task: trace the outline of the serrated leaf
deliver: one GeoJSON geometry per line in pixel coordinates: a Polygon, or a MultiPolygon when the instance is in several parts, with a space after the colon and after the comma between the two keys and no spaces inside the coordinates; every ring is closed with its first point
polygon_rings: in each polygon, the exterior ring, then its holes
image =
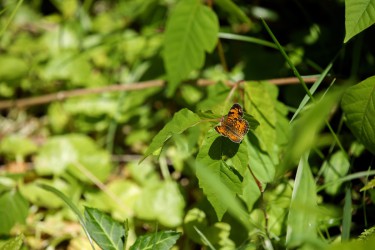
{"type": "Polygon", "coordinates": [[[169,83],[168,90],[169,94],[172,94],[180,81],[187,77],[190,72],[203,66],[205,56],[205,52],[211,52],[214,48],[217,42],[218,38],[219,25],[217,17],[211,9],[203,5],[200,0],[182,0],[177,5],[168,19],[165,34],[163,57],[169,83]]]}
{"type": "Polygon", "coordinates": [[[151,233],[138,237],[136,241],[130,248],[130,250],[144,250],[151,249],[166,250],[171,249],[181,235],[179,232],[171,231],[162,231],[155,233],[151,233]]]}
{"type": "Polygon", "coordinates": [[[0,244],[0,249],[5,250],[17,250],[21,249],[23,243],[24,237],[24,235],[22,234],[19,235],[6,241],[2,244],[0,244]]]}
{"type": "Polygon", "coordinates": [[[312,240],[316,238],[316,222],[317,206],[316,187],[314,179],[312,175],[308,161],[308,155],[304,154],[301,158],[297,171],[288,217],[287,225],[286,246],[293,247],[303,244],[308,239],[312,240]]]}
{"type": "Polygon", "coordinates": [[[29,209],[28,203],[24,198],[18,191],[14,190],[9,191],[4,193],[0,196],[0,234],[8,234],[12,228],[16,223],[20,223],[24,224],[26,220],[28,213],[28,207],[29,209]]]}
{"type": "Polygon", "coordinates": [[[341,105],[347,120],[347,124],[350,129],[356,138],[370,151],[375,155],[375,76],[372,76],[361,82],[347,89],[342,99],[341,105]]]}
{"type": "Polygon", "coordinates": [[[175,134],[179,134],[191,127],[199,123],[201,119],[198,115],[187,109],[183,109],[175,113],[171,121],[167,123],[163,129],[154,137],[150,145],[146,151],[143,159],[154,153],[156,151],[161,149],[165,142],[169,139],[175,134]]]}
{"type": "Polygon", "coordinates": [[[126,234],[125,229],[122,223],[117,222],[107,215],[99,210],[90,207],[86,207],[84,213],[85,219],[85,223],[87,230],[96,243],[103,249],[110,250],[124,250],[124,244],[126,241],[126,234]]]}
{"type": "Polygon", "coordinates": [[[231,142],[228,138],[219,136],[218,135],[215,130],[211,129],[208,133],[203,143],[197,156],[198,166],[196,170],[196,174],[199,181],[199,185],[203,190],[203,191],[214,208],[219,220],[221,219],[223,215],[227,210],[229,205],[220,193],[216,187],[212,185],[213,179],[220,180],[228,189],[233,197],[242,191],[241,187],[242,185],[242,177],[237,168],[228,166],[226,162],[227,159],[232,159],[232,163],[237,163],[240,170],[242,170],[244,165],[246,170],[247,158],[247,149],[245,143],[238,144],[231,142]],[[207,175],[203,168],[207,168],[213,175],[207,175]],[[244,152],[239,154],[239,156],[236,156],[237,152],[244,152]]]}
{"type": "Polygon", "coordinates": [[[348,42],[351,38],[370,26],[375,23],[375,0],[345,0],[345,27],[346,33],[344,43],[348,42]]]}
{"type": "Polygon", "coordinates": [[[271,153],[274,151],[274,146],[276,138],[276,131],[275,127],[276,123],[276,116],[275,99],[274,95],[266,85],[268,83],[256,82],[248,82],[245,86],[245,90],[246,96],[250,102],[245,102],[245,108],[248,113],[254,116],[255,119],[259,121],[260,125],[255,131],[259,140],[261,148],[265,151],[271,153]]]}

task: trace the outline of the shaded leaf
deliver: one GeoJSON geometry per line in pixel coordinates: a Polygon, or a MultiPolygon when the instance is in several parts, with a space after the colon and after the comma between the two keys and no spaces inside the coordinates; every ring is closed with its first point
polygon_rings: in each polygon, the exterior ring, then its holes
{"type": "Polygon", "coordinates": [[[224,11],[230,14],[230,16],[250,26],[252,22],[251,21],[248,16],[244,13],[242,9],[237,6],[232,0],[216,0],[215,3],[216,4],[224,11]]]}
{"type": "Polygon", "coordinates": [[[180,81],[187,77],[192,70],[202,67],[204,62],[205,52],[211,52],[214,48],[217,42],[218,38],[219,25],[218,20],[214,12],[208,7],[203,5],[201,1],[197,0],[182,0],[177,5],[168,19],[165,34],[163,57],[167,73],[169,84],[169,94],[172,94],[180,81]]]}
{"type": "Polygon", "coordinates": [[[346,33],[344,43],[348,42],[351,38],[370,26],[375,23],[375,0],[345,0],[345,27],[346,33]]]}
{"type": "Polygon", "coordinates": [[[150,249],[167,250],[172,248],[172,247],[176,242],[180,236],[181,235],[179,232],[171,231],[161,231],[163,232],[152,233],[146,234],[137,238],[136,242],[130,247],[130,250],[145,250],[150,249]]]}
{"type": "Polygon", "coordinates": [[[231,167],[226,163],[226,160],[233,158],[232,162],[236,163],[240,162],[240,166],[236,166],[238,167],[246,169],[247,159],[247,149],[245,143],[238,144],[231,142],[228,138],[219,136],[218,135],[215,130],[211,129],[208,133],[203,143],[197,156],[198,167],[196,169],[196,174],[199,181],[199,186],[202,188],[208,199],[214,208],[219,219],[221,219],[223,215],[228,209],[228,205],[227,200],[223,199],[217,187],[211,185],[213,179],[220,180],[228,189],[233,197],[242,191],[241,188],[242,177],[237,168],[231,167]],[[207,168],[213,175],[206,175],[202,168],[207,168]],[[237,152],[243,152],[238,155],[236,157],[237,152]]]}
{"type": "Polygon", "coordinates": [[[171,121],[168,122],[163,129],[159,131],[159,132],[153,139],[151,143],[145,153],[143,159],[161,149],[165,142],[175,134],[179,134],[191,127],[199,123],[201,119],[198,115],[187,109],[183,109],[175,113],[171,121]]]}
{"type": "Polygon", "coordinates": [[[118,222],[114,220],[110,217],[99,210],[94,208],[86,207],[84,212],[85,220],[85,224],[90,235],[94,240],[102,249],[111,250],[124,250],[124,244],[126,241],[126,234],[125,229],[123,224],[118,222]]]}
{"type": "Polygon", "coordinates": [[[359,141],[364,144],[366,148],[374,154],[375,154],[375,76],[372,76],[361,82],[351,87],[346,90],[343,96],[341,105],[346,117],[348,126],[352,132],[359,141]]]}

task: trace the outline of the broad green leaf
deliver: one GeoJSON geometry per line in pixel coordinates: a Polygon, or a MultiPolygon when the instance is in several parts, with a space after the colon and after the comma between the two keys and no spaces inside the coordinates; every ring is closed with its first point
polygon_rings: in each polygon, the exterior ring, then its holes
{"type": "Polygon", "coordinates": [[[52,174],[56,175],[60,175],[69,170],[69,172],[82,181],[90,183],[94,182],[93,178],[97,178],[100,182],[106,180],[110,173],[112,168],[111,163],[110,154],[106,151],[99,148],[92,139],[84,135],[78,134],[67,134],[69,135],[50,137],[48,140],[39,151],[35,163],[37,172],[41,175],[48,175],[52,174]]]}
{"type": "Polygon", "coordinates": [[[150,249],[151,250],[155,249],[162,250],[170,250],[179,238],[181,234],[179,232],[171,231],[161,231],[161,232],[145,234],[137,238],[136,242],[130,247],[130,250],[146,250],[150,249]]]}
{"type": "Polygon", "coordinates": [[[171,121],[168,122],[165,126],[153,139],[151,143],[145,153],[143,159],[147,157],[157,151],[161,149],[166,141],[171,138],[175,134],[179,134],[189,128],[198,124],[201,120],[199,116],[191,111],[187,109],[183,109],[175,113],[171,121]]]}
{"type": "Polygon", "coordinates": [[[203,66],[205,56],[205,52],[212,52],[217,42],[218,38],[219,25],[218,20],[214,12],[199,0],[181,0],[175,8],[168,19],[165,34],[163,57],[169,83],[168,90],[169,94],[173,93],[180,81],[187,77],[190,72],[203,66]]]}
{"type": "Polygon", "coordinates": [[[350,39],[373,24],[375,23],[375,0],[345,0],[345,27],[346,33],[344,43],[348,42],[350,39]]]}
{"type": "Polygon", "coordinates": [[[21,234],[17,236],[8,240],[1,244],[0,245],[0,249],[5,250],[20,250],[22,246],[24,238],[25,238],[23,234],[21,234]]]}
{"type": "Polygon", "coordinates": [[[152,184],[145,187],[139,197],[135,203],[135,212],[137,216],[142,219],[149,220],[157,220],[163,225],[169,227],[177,227],[182,223],[185,205],[185,201],[178,186],[175,182],[166,181],[155,184],[152,184]]]}
{"type": "Polygon", "coordinates": [[[3,54],[0,59],[0,65],[2,65],[2,67],[0,67],[0,82],[5,81],[11,81],[19,79],[25,76],[27,73],[30,67],[26,62],[26,60],[10,55],[5,55],[3,54]]]}
{"type": "Polygon", "coordinates": [[[4,137],[0,142],[0,153],[6,154],[8,158],[9,154],[10,155],[17,159],[21,158],[29,154],[34,153],[37,149],[37,148],[36,144],[29,139],[21,136],[19,135],[11,135],[4,137]]]}
{"type": "Polygon", "coordinates": [[[347,120],[347,124],[350,129],[354,135],[360,142],[364,144],[366,148],[374,154],[375,154],[375,76],[372,76],[361,82],[347,89],[344,94],[341,105],[347,120]]]}
{"type": "Polygon", "coordinates": [[[232,196],[233,197],[242,192],[241,188],[242,184],[242,177],[239,171],[246,169],[248,160],[247,155],[247,149],[245,143],[237,144],[232,142],[227,138],[218,135],[215,130],[211,129],[207,134],[205,139],[202,144],[199,152],[197,156],[197,161],[198,165],[196,169],[196,174],[199,181],[199,185],[203,190],[203,191],[214,208],[219,219],[219,221],[227,210],[229,205],[227,201],[218,191],[217,187],[213,186],[212,182],[218,180],[224,184],[232,196]],[[231,166],[226,163],[226,159],[231,159],[232,164],[240,164],[236,166],[231,166]],[[211,175],[207,175],[204,170],[205,168],[213,174],[211,175]],[[238,151],[240,155],[236,156],[238,151]]]}
{"type": "Polygon", "coordinates": [[[250,132],[248,136],[250,143],[248,152],[249,156],[249,165],[255,176],[260,182],[264,183],[268,183],[273,181],[275,174],[275,166],[271,158],[268,153],[262,150],[259,144],[258,138],[252,133],[250,132]]]}
{"type": "Polygon", "coordinates": [[[94,240],[102,249],[111,250],[124,250],[124,244],[126,241],[126,234],[125,229],[123,224],[116,221],[104,213],[97,209],[86,207],[84,212],[85,220],[85,224],[90,235],[94,240]]]}
{"type": "Polygon", "coordinates": [[[28,203],[22,195],[18,191],[14,190],[9,191],[4,193],[0,195],[0,234],[8,234],[12,228],[16,223],[20,223],[24,224],[26,222],[26,218],[28,214],[28,210],[29,208],[28,203]]]}
{"type": "Polygon", "coordinates": [[[327,161],[325,161],[322,167],[324,170],[323,169],[323,173],[325,180],[325,182],[334,182],[333,184],[326,187],[325,189],[327,193],[333,195],[337,194],[342,183],[341,182],[337,182],[338,179],[345,176],[348,172],[350,165],[346,155],[343,152],[339,151],[335,153],[334,153],[327,163],[327,161]]]}
{"type": "Polygon", "coordinates": [[[246,98],[250,101],[245,103],[245,108],[247,112],[255,117],[255,119],[259,121],[260,125],[255,131],[259,140],[262,150],[267,152],[273,155],[276,136],[276,130],[275,126],[277,120],[275,104],[275,98],[270,90],[266,85],[268,83],[260,82],[246,82],[245,87],[246,98]]]}
{"type": "Polygon", "coordinates": [[[66,195],[72,197],[75,193],[72,186],[71,186],[65,181],[63,179],[57,178],[50,180],[40,178],[33,182],[26,183],[19,188],[23,196],[31,203],[38,206],[51,209],[55,209],[59,208],[63,206],[63,202],[60,198],[53,194],[45,190],[40,188],[40,185],[48,185],[54,187],[66,195]]]}
{"type": "Polygon", "coordinates": [[[243,191],[241,195],[240,196],[245,203],[249,212],[253,210],[253,207],[255,203],[259,198],[261,194],[261,192],[258,186],[256,181],[249,171],[247,171],[244,176],[243,185],[243,191]]]}
{"type": "Polygon", "coordinates": [[[287,226],[286,245],[290,247],[295,247],[301,245],[307,241],[311,241],[317,237],[317,233],[316,229],[317,223],[316,219],[317,211],[317,204],[316,187],[314,179],[312,175],[308,161],[308,155],[304,154],[301,159],[298,167],[289,211],[287,226]]]}

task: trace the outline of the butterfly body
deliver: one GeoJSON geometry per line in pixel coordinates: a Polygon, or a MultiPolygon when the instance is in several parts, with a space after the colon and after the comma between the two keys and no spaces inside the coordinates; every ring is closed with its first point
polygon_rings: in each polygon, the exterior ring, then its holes
{"type": "Polygon", "coordinates": [[[249,125],[247,121],[243,118],[243,110],[241,106],[241,105],[237,104],[237,103],[232,106],[227,115],[223,117],[220,123],[220,125],[215,127],[215,129],[219,134],[228,138],[232,141],[236,143],[241,143],[244,137],[247,133],[249,129],[249,125]]]}

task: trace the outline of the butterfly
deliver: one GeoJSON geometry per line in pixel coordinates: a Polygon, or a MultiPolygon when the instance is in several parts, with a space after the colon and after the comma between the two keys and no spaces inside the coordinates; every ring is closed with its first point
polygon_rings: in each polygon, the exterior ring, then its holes
{"type": "Polygon", "coordinates": [[[216,126],[215,129],[219,134],[225,137],[227,137],[233,142],[237,143],[241,143],[244,137],[247,133],[249,129],[249,125],[247,121],[243,118],[243,110],[240,104],[236,103],[230,109],[228,113],[228,115],[224,116],[221,121],[219,126],[216,126]]]}

